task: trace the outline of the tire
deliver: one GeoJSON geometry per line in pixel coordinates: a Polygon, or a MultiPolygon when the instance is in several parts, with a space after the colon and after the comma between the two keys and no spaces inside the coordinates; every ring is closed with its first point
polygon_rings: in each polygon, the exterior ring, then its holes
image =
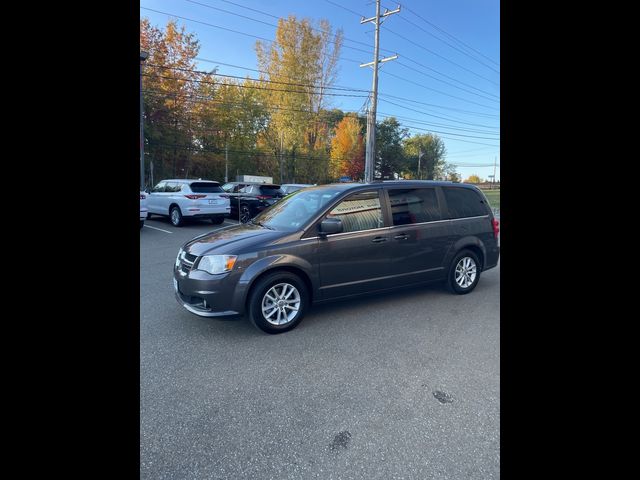
{"type": "Polygon", "coordinates": [[[249,222],[250,221],[252,217],[251,212],[249,206],[245,204],[240,206],[240,223],[244,224],[249,222]]]}
{"type": "Polygon", "coordinates": [[[142,229],[144,225],[144,220],[140,220],[140,229],[142,229]]]}
{"type": "Polygon", "coordinates": [[[479,281],[481,269],[481,263],[474,252],[465,249],[458,252],[451,263],[446,281],[446,285],[449,291],[456,294],[467,294],[474,290],[479,281]]]}
{"type": "Polygon", "coordinates": [[[277,334],[286,332],[296,327],[302,319],[309,305],[309,292],[304,282],[295,274],[283,271],[269,274],[259,280],[251,289],[248,304],[248,316],[251,322],[259,329],[269,334],[277,334]],[[276,298],[284,293],[287,299],[283,311],[269,299],[276,298]],[[282,311],[286,313],[287,317],[283,315],[282,311]],[[287,308],[289,304],[293,308],[287,308]],[[293,309],[297,306],[297,312],[293,309]],[[294,288],[293,292],[290,287],[294,288]]]}
{"type": "Polygon", "coordinates": [[[182,214],[180,208],[177,206],[173,206],[170,210],[170,216],[169,214],[171,224],[176,227],[180,227],[182,226],[184,222],[182,214]]]}
{"type": "Polygon", "coordinates": [[[151,218],[152,214],[148,212],[147,215],[147,220],[149,220],[151,218]]]}
{"type": "Polygon", "coordinates": [[[224,221],[225,217],[221,215],[222,216],[216,216],[211,218],[211,220],[213,224],[218,225],[222,224],[224,221]]]}

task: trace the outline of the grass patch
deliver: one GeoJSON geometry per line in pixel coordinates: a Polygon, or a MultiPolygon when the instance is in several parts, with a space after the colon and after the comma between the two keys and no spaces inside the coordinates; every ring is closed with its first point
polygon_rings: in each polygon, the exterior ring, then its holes
{"type": "Polygon", "coordinates": [[[500,209],[500,191],[501,190],[498,189],[494,190],[483,190],[484,195],[486,196],[492,208],[500,209]]]}

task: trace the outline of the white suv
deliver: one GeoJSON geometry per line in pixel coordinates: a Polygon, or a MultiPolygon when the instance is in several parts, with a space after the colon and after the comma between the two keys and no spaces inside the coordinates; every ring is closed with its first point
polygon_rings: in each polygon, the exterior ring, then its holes
{"type": "Polygon", "coordinates": [[[177,227],[183,226],[184,218],[208,218],[215,224],[222,224],[225,217],[230,211],[230,201],[218,182],[204,180],[170,179],[159,182],[149,194],[147,199],[148,219],[152,215],[168,216],[172,224],[177,227]]]}
{"type": "Polygon", "coordinates": [[[142,229],[144,225],[144,221],[146,220],[148,214],[148,210],[146,200],[146,193],[141,191],[140,192],[140,229],[142,229]]]}

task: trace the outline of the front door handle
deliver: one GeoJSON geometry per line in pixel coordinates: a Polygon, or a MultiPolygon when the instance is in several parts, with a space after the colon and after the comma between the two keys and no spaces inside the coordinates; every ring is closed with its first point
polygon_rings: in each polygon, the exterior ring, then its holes
{"type": "Polygon", "coordinates": [[[381,243],[387,241],[387,238],[385,237],[375,237],[372,241],[372,243],[381,243]]]}
{"type": "Polygon", "coordinates": [[[405,233],[401,233],[403,234],[399,234],[395,236],[394,235],[394,239],[399,240],[407,240],[409,238],[407,234],[405,233]]]}

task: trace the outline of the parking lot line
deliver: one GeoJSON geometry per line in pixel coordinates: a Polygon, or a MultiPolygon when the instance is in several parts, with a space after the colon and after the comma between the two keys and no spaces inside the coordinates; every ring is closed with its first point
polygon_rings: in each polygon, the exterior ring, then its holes
{"type": "Polygon", "coordinates": [[[174,233],[173,232],[165,230],[155,227],[148,225],[145,224],[144,227],[153,229],[161,231],[167,233],[172,234],[170,233],[174,233]]]}

